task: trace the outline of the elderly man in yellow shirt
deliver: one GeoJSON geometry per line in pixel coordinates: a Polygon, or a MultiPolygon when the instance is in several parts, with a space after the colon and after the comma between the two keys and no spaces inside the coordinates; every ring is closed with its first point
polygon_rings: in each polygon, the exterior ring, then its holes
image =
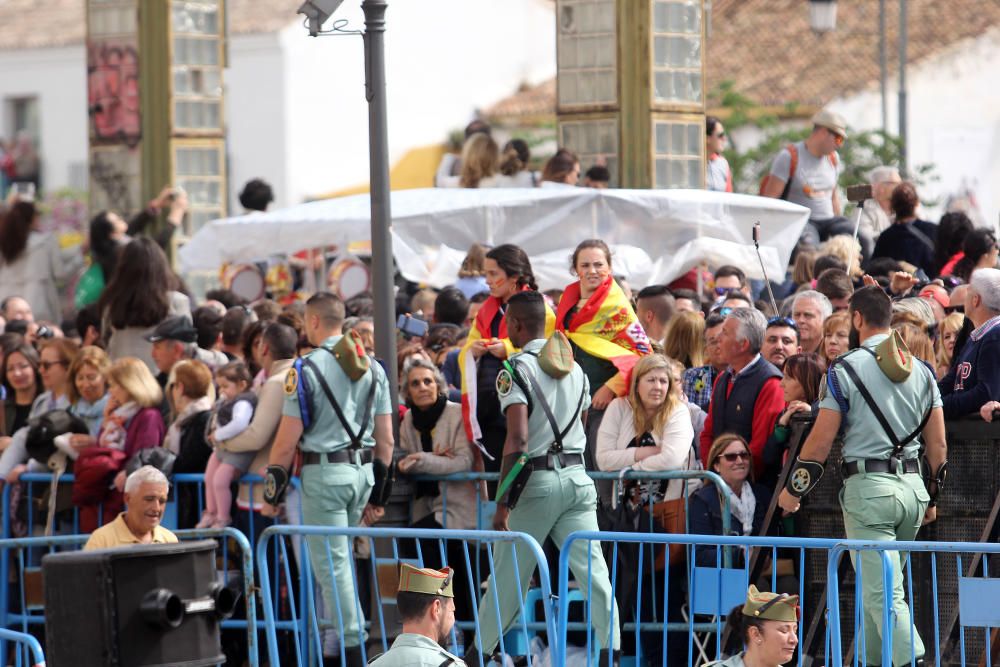
{"type": "Polygon", "coordinates": [[[179,541],[174,534],[159,525],[168,499],[169,482],[162,472],[147,464],[129,475],[125,483],[124,494],[126,510],[110,523],[94,531],[83,549],[89,550],[128,546],[139,544],[164,543],[174,543],[179,541]]]}

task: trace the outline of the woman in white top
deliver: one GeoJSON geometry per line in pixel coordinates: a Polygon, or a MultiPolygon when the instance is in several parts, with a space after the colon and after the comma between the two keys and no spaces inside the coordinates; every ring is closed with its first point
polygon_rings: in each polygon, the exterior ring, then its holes
{"type": "MultiPolygon", "coordinates": [[[[618,471],[628,469],[640,471],[664,471],[688,469],[695,466],[692,446],[694,433],[689,412],[685,404],[677,398],[669,359],[660,354],[652,354],[640,359],[633,368],[629,391],[626,396],[614,399],[607,408],[597,436],[596,459],[599,468],[604,471],[618,471]]],[[[646,485],[645,494],[653,493],[654,502],[679,498],[683,496],[683,482],[674,479],[663,491],[658,490],[661,485],[657,482],[646,485]]]]}
{"type": "Polygon", "coordinates": [[[57,322],[62,321],[62,309],[57,284],[66,281],[83,267],[83,256],[78,253],[63,255],[55,234],[42,232],[38,228],[38,213],[34,202],[16,200],[0,220],[0,300],[13,296],[21,296],[30,304],[36,319],[57,322]]]}
{"type": "Polygon", "coordinates": [[[143,360],[153,374],[158,372],[151,354],[152,345],[146,338],[159,323],[169,316],[180,315],[190,316],[190,303],[188,297],[175,290],[180,285],[169,266],[166,255],[153,239],[143,236],[135,239],[122,248],[115,270],[98,303],[102,318],[102,333],[107,342],[106,349],[111,360],[133,357],[143,360]]]}

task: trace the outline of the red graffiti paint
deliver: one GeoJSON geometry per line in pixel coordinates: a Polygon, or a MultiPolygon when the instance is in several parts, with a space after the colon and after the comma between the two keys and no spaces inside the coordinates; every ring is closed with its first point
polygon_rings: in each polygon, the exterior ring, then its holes
{"type": "Polygon", "coordinates": [[[141,138],[141,125],[139,87],[139,67],[137,51],[133,45],[108,41],[91,42],[88,47],[88,97],[89,113],[95,137],[100,140],[117,140],[131,147],[136,146],[141,138]]]}

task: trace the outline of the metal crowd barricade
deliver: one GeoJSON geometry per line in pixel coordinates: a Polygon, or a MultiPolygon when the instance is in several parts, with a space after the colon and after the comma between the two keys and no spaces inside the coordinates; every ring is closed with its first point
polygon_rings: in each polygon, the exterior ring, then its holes
{"type": "MultiPolygon", "coordinates": [[[[884,594],[881,624],[882,664],[893,664],[893,630],[896,620],[892,608],[892,573],[888,552],[899,552],[905,575],[903,586],[911,621],[909,636],[911,657],[915,640],[915,633],[919,631],[923,639],[926,663],[938,665],[996,664],[999,658],[997,629],[1000,625],[1000,578],[996,577],[1000,551],[1000,544],[972,542],[874,542],[845,540],[838,542],[831,551],[827,567],[828,586],[831,593],[840,589],[842,579],[838,566],[846,552],[875,551],[881,555],[884,594]],[[955,593],[957,600],[944,602],[941,598],[955,593]],[[913,561],[918,555],[924,559],[923,563],[913,561]],[[991,569],[990,556],[994,558],[991,569]]],[[[853,654],[848,656],[850,664],[865,664],[863,611],[857,603],[853,614],[842,614],[840,596],[829,595],[829,618],[832,640],[832,664],[843,664],[843,645],[851,634],[843,631],[845,616],[850,620],[854,637],[853,654]]],[[[861,577],[855,577],[855,601],[860,599],[861,577]]]]}
{"type": "MultiPolygon", "coordinates": [[[[635,594],[636,607],[618,611],[624,654],[640,666],[647,651],[644,646],[655,646],[658,655],[648,656],[656,664],[677,664],[668,660],[669,632],[686,634],[688,663],[692,664],[722,658],[722,639],[725,617],[732,608],[744,601],[749,580],[752,551],[759,550],[771,563],[770,572],[756,582],[765,589],[776,590],[779,586],[778,562],[780,554],[795,553],[794,561],[800,573],[803,568],[807,550],[818,550],[829,554],[839,542],[834,540],[767,537],[740,537],[701,535],[618,533],[597,531],[572,533],[562,546],[559,565],[558,608],[558,656],[565,662],[570,655],[566,636],[572,632],[584,632],[588,667],[592,662],[593,637],[587,622],[570,622],[569,604],[562,604],[570,595],[569,552],[574,543],[599,541],[612,556],[608,561],[614,598],[619,599],[619,591],[615,589],[618,552],[628,545],[656,545],[665,550],[670,544],[685,545],[687,559],[683,572],[686,588],[671,587],[668,574],[660,581],[644,575],[636,578],[635,590],[622,592],[635,594]],[[682,601],[689,609],[686,620],[670,619],[671,596],[684,595],[682,601]],[[656,608],[643,610],[643,602],[649,600],[646,587],[658,587],[660,601],[656,608]],[[729,550],[742,555],[742,565],[725,566],[724,555],[729,550]],[[700,613],[707,620],[695,620],[700,613]]],[[[800,576],[792,590],[779,591],[799,594],[802,600],[806,594],[805,582],[800,576]]],[[[639,573],[645,573],[649,567],[645,549],[638,549],[639,573]]],[[[591,619],[590,596],[586,594],[583,612],[584,619],[591,619]]],[[[843,664],[829,662],[829,637],[821,664],[843,664]]],[[[587,581],[576,583],[583,590],[589,590],[591,583],[588,576],[587,581]]],[[[804,622],[798,629],[800,644],[804,631],[804,622]]],[[[803,667],[803,656],[799,655],[797,665],[803,667]]]]}
{"type": "MultiPolygon", "coordinates": [[[[41,645],[34,636],[21,632],[0,628],[0,642],[12,642],[16,644],[15,667],[45,667],[45,660],[41,645]]],[[[6,650],[1,655],[6,656],[6,650]]]]}
{"type": "MultiPolygon", "coordinates": [[[[43,602],[39,597],[41,590],[40,568],[31,568],[36,560],[40,562],[42,552],[48,553],[77,550],[83,546],[89,535],[57,535],[55,536],[0,539],[0,629],[7,631],[16,626],[21,630],[10,637],[16,641],[21,634],[27,635],[32,627],[44,626],[45,621],[43,602]],[[10,589],[12,580],[17,582],[16,596],[10,589]],[[12,559],[16,567],[16,577],[12,577],[11,568],[12,559]]],[[[220,627],[245,629],[247,636],[247,650],[250,667],[259,666],[259,652],[257,644],[258,623],[256,610],[257,592],[253,576],[253,550],[243,533],[231,528],[181,531],[174,532],[179,539],[219,539],[222,553],[222,573],[229,573],[228,543],[231,539],[241,552],[239,565],[246,618],[223,620],[220,627]]],[[[0,634],[0,656],[6,655],[5,634],[0,634]]]]}
{"type": "MultiPolygon", "coordinates": [[[[454,587],[457,604],[460,596],[469,602],[471,617],[456,613],[456,626],[447,645],[450,651],[462,656],[466,648],[465,642],[483,629],[478,611],[486,580],[475,576],[472,561],[482,548],[488,575],[495,573],[494,558],[497,549],[509,549],[516,572],[525,567],[537,568],[537,594],[532,597],[536,604],[524,602],[527,591],[519,590],[521,600],[513,628],[506,633],[498,626],[500,652],[518,656],[528,651],[533,637],[542,632],[555,646],[556,627],[551,608],[551,592],[549,568],[540,545],[527,534],[511,532],[301,526],[274,526],[265,530],[257,546],[257,557],[270,664],[314,665],[324,652],[323,634],[343,628],[343,611],[336,594],[336,577],[332,578],[334,608],[318,613],[317,584],[312,576],[317,564],[311,563],[308,550],[302,549],[299,564],[302,585],[288,618],[275,618],[271,574],[266,556],[270,540],[279,537],[302,537],[308,539],[363,541],[368,543],[371,555],[366,573],[358,569],[353,572],[356,587],[368,580],[372,587],[369,595],[357,597],[358,608],[370,607],[359,633],[380,642],[382,651],[388,650],[391,638],[397,634],[394,609],[399,562],[408,562],[421,567],[428,566],[425,561],[436,555],[435,567],[447,565],[457,569],[454,587]],[[278,646],[278,632],[289,632],[294,635],[293,656],[280,653],[278,646]],[[464,554],[459,563],[449,558],[449,545],[460,545],[464,554]],[[404,556],[405,542],[412,542],[416,549],[415,556],[404,556]],[[518,552],[523,548],[528,557],[519,562],[518,552]],[[536,620],[539,606],[543,618],[536,620]]],[[[280,585],[293,592],[295,584],[286,567],[280,585]]],[[[328,552],[325,568],[332,572],[332,563],[328,552]]],[[[493,612],[500,618],[499,604],[495,602],[493,612]]],[[[341,659],[345,658],[342,642],[339,648],[341,659]]],[[[366,645],[364,652],[366,661],[369,657],[366,645]]],[[[499,584],[510,587],[510,580],[499,584]]],[[[285,540],[279,540],[283,551],[285,540]]]]}
{"type": "MultiPolygon", "coordinates": [[[[588,475],[594,480],[610,480],[615,482],[615,492],[618,493],[618,484],[623,481],[637,481],[648,482],[680,480],[701,480],[714,483],[720,490],[724,488],[724,483],[716,472],[701,470],[685,470],[654,472],[629,470],[620,472],[606,472],[588,471],[588,475]]],[[[416,482],[433,482],[446,483],[441,487],[442,509],[444,528],[450,528],[447,524],[448,483],[463,482],[473,483],[499,481],[499,474],[470,471],[439,476],[431,475],[408,475],[404,479],[416,482]]],[[[490,500],[484,500],[477,492],[476,497],[477,508],[475,530],[488,530],[492,527],[488,523],[496,504],[490,500]]],[[[727,493],[721,493],[723,530],[727,535],[730,531],[730,500],[727,493]]],[[[686,502],[689,497],[688,485],[684,484],[683,495],[686,502]]],[[[650,498],[650,511],[654,501],[650,498]]]]}

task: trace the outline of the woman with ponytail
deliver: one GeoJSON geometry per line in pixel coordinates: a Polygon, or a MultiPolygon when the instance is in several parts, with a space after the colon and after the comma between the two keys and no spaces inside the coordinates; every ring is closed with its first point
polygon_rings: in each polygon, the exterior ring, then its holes
{"type": "MultiPolygon", "coordinates": [[[[462,406],[464,422],[469,440],[479,444],[480,455],[485,454],[484,460],[485,470],[492,472],[499,471],[501,457],[506,436],[506,421],[501,409],[495,382],[504,362],[515,349],[507,335],[505,314],[507,301],[517,292],[538,289],[527,254],[520,248],[509,243],[495,247],[485,254],[485,274],[490,296],[481,306],[459,357],[459,367],[461,371],[462,406]]],[[[547,311],[546,335],[550,335],[555,327],[555,315],[547,311]]]]}

